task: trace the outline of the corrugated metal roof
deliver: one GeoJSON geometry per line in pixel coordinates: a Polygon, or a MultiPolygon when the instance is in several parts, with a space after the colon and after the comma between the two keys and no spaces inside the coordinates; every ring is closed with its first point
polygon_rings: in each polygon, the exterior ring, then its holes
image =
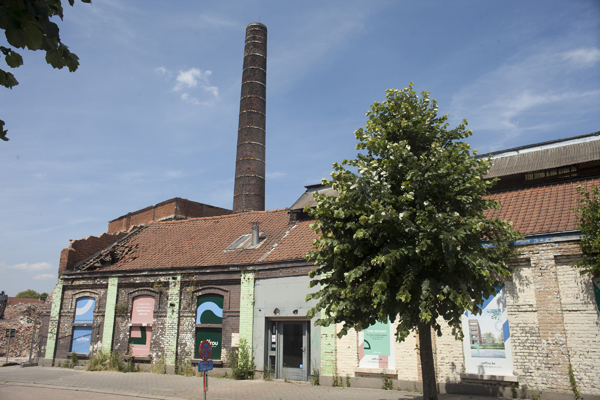
{"type": "Polygon", "coordinates": [[[600,140],[594,140],[557,147],[542,149],[535,151],[529,151],[508,156],[496,157],[492,159],[492,166],[486,178],[492,178],[523,173],[555,168],[592,161],[600,160],[600,140]]]}
{"type": "Polygon", "coordinates": [[[314,192],[318,192],[325,195],[338,197],[339,193],[335,190],[321,185],[312,185],[307,187],[307,191],[290,207],[290,211],[301,211],[307,206],[314,207],[318,206],[313,196],[314,192]]]}

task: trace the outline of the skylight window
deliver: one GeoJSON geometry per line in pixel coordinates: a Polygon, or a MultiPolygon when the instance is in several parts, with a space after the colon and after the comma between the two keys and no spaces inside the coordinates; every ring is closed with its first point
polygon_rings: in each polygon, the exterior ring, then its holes
{"type": "Polygon", "coordinates": [[[264,232],[260,232],[258,244],[252,247],[252,234],[246,234],[242,235],[238,238],[230,245],[224,251],[231,251],[247,249],[252,249],[260,247],[262,243],[266,238],[264,232]]]}

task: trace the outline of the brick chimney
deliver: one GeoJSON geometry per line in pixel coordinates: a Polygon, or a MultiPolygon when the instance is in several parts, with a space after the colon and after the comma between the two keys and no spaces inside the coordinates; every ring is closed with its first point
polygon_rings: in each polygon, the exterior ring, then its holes
{"type": "Polygon", "coordinates": [[[234,193],[233,213],[248,211],[265,211],[265,183],[266,107],[267,30],[266,26],[260,23],[251,23],[247,26],[246,33],[240,107],[234,193]]]}

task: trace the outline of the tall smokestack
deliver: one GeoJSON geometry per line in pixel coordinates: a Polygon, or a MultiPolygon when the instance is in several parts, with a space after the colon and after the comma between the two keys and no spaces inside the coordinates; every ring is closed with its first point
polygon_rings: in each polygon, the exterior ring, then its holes
{"type": "Polygon", "coordinates": [[[246,33],[240,107],[234,193],[233,213],[248,211],[263,211],[265,207],[265,183],[266,107],[266,80],[267,30],[266,26],[260,23],[251,23],[247,26],[246,33]]]}

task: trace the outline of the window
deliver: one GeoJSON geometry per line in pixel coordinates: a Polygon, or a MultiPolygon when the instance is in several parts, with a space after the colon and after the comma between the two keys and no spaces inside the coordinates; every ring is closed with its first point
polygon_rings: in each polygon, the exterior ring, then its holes
{"type": "Polygon", "coordinates": [[[212,349],[211,360],[221,360],[222,344],[222,328],[223,306],[223,296],[210,294],[197,297],[196,329],[195,352],[194,358],[200,358],[198,351],[201,342],[205,340],[210,342],[212,349]]]}
{"type": "Polygon", "coordinates": [[[90,350],[93,322],[93,314],[95,306],[95,299],[91,297],[82,297],[77,300],[73,325],[73,330],[71,352],[86,354],[88,354],[90,350]]]}
{"type": "Polygon", "coordinates": [[[130,337],[129,342],[132,356],[146,356],[150,355],[150,347],[152,335],[153,312],[155,303],[155,300],[153,296],[143,295],[134,298],[132,308],[130,337]]]}

